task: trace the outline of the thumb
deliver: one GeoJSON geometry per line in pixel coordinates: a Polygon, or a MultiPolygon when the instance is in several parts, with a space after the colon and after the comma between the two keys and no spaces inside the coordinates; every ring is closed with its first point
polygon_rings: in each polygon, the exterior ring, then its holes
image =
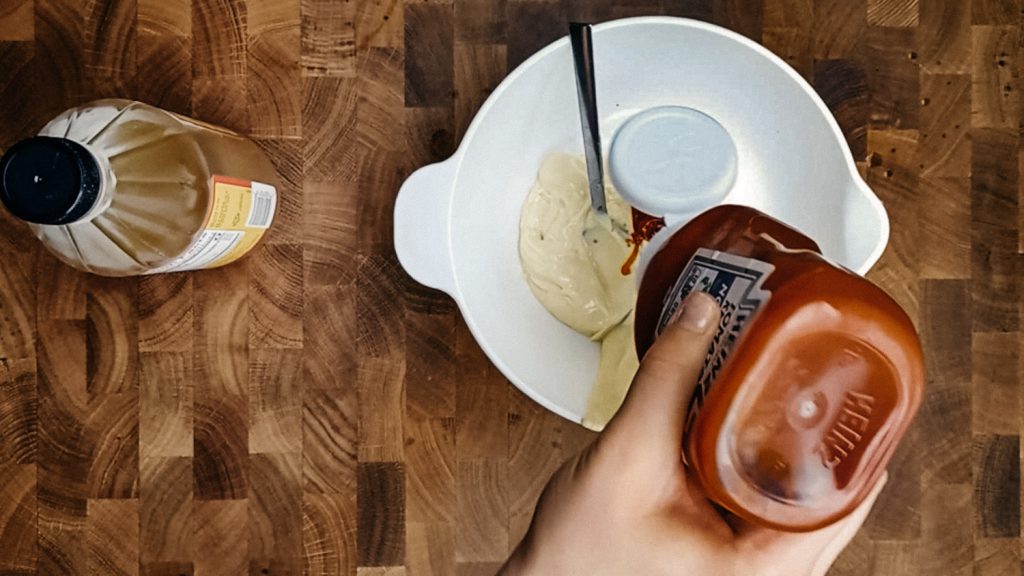
{"type": "Polygon", "coordinates": [[[681,308],[645,355],[622,407],[609,424],[606,435],[623,440],[636,446],[650,447],[657,454],[671,454],[677,459],[680,450],[686,412],[719,320],[720,312],[717,302],[704,292],[693,292],[685,299],[681,308]]]}

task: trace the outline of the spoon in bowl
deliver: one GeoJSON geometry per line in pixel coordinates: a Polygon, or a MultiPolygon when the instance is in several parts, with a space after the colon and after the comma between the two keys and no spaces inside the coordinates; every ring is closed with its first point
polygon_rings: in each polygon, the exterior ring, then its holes
{"type": "Polygon", "coordinates": [[[596,95],[596,88],[591,24],[570,23],[570,40],[573,56],[588,180],[588,185],[592,209],[587,215],[587,220],[583,228],[584,239],[589,244],[596,261],[601,261],[599,252],[609,250],[621,250],[621,245],[629,236],[629,229],[623,230],[612,222],[608,214],[604,182],[604,172],[596,95]]]}
{"type": "Polygon", "coordinates": [[[576,83],[586,162],[591,203],[594,213],[607,214],[599,125],[596,95],[592,38],[592,28],[590,24],[570,23],[570,35],[576,78],[576,83]]]}

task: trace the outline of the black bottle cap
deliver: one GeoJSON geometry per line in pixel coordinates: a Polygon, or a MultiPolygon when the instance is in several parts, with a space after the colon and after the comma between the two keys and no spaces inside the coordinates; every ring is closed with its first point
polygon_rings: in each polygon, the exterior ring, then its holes
{"type": "Polygon", "coordinates": [[[100,168],[94,156],[82,145],[69,139],[39,136],[27,139],[16,144],[7,151],[0,160],[0,200],[13,215],[25,221],[48,225],[59,225],[71,223],[81,218],[93,207],[100,193],[101,181],[100,168]]]}

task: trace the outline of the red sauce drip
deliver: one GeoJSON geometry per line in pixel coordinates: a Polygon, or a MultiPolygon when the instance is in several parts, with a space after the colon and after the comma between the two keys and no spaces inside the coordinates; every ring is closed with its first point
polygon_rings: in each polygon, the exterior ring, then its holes
{"type": "Polygon", "coordinates": [[[665,218],[649,215],[632,207],[632,217],[633,223],[631,235],[627,241],[627,245],[632,247],[632,251],[620,268],[621,275],[629,275],[639,255],[640,249],[643,243],[649,240],[661,229],[665,226],[665,218]]]}

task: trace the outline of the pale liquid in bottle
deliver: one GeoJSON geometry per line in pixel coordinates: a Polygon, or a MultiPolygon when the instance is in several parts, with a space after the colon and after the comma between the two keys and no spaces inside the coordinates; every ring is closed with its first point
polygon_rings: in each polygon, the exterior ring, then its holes
{"type": "Polygon", "coordinates": [[[120,276],[217,267],[241,257],[260,240],[273,218],[277,203],[277,174],[267,157],[253,142],[233,132],[140,103],[126,100],[102,100],[64,112],[45,126],[38,137],[15,145],[4,158],[3,200],[13,214],[25,220],[50,251],[72,267],[103,275],[120,276]],[[75,188],[75,176],[80,190],[77,200],[60,186],[75,188]],[[73,174],[49,173],[51,163],[73,174]],[[98,174],[98,183],[90,180],[98,174]]]}

